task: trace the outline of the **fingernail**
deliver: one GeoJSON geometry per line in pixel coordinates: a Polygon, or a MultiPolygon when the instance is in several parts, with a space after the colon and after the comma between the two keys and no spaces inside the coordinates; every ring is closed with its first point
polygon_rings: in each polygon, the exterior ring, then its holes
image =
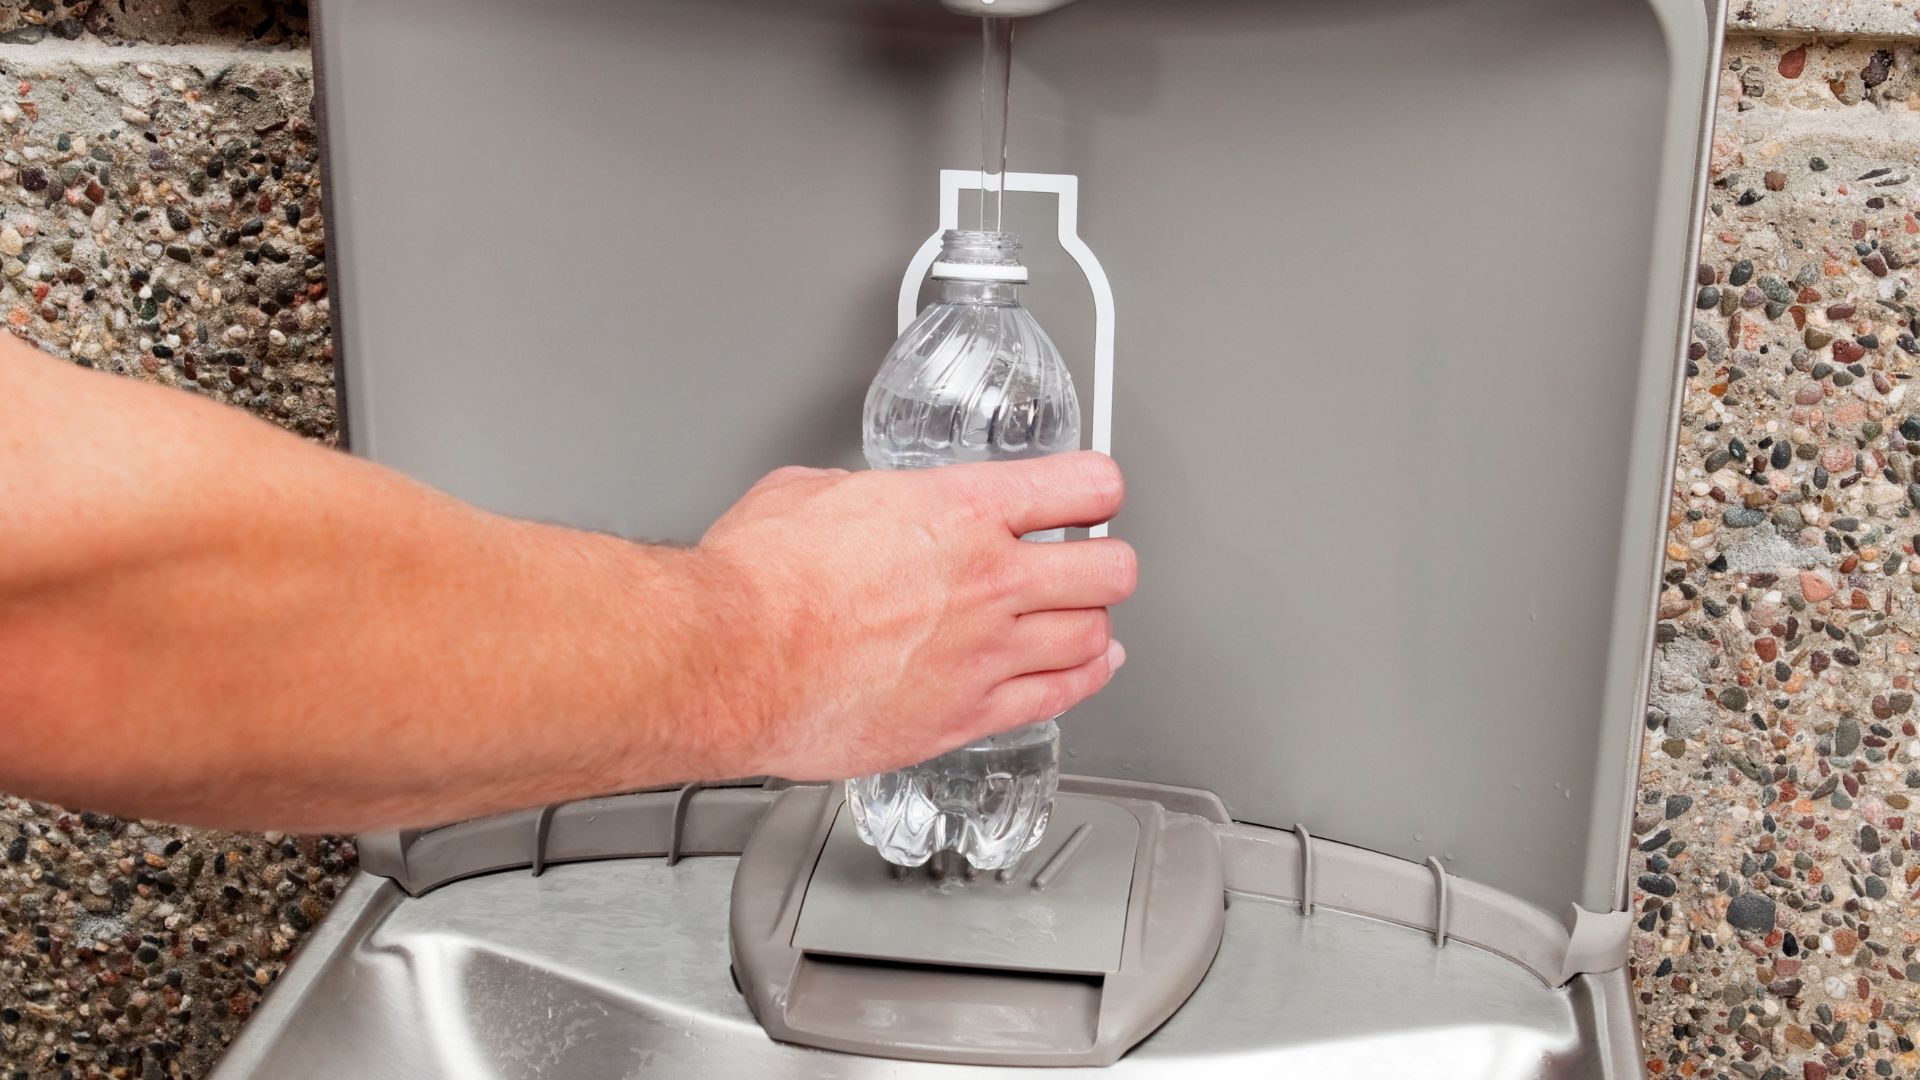
{"type": "Polygon", "coordinates": [[[1106,655],[1109,667],[1109,674],[1116,672],[1123,666],[1127,658],[1126,648],[1117,640],[1111,640],[1106,655]]]}

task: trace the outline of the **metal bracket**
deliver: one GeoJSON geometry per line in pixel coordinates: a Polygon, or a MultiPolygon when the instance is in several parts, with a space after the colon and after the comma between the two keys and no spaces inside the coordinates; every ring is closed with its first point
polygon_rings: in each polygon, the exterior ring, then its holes
{"type": "Polygon", "coordinates": [[[538,878],[543,873],[546,865],[546,847],[554,814],[559,808],[559,804],[549,804],[540,808],[534,822],[534,835],[531,868],[531,876],[538,878]]]}
{"type": "Polygon", "coordinates": [[[1630,939],[1634,918],[1632,911],[1593,912],[1576,904],[1569,905],[1572,922],[1560,977],[1563,982],[1579,974],[1610,971],[1623,966],[1629,953],[1630,939]]]}
{"type": "Polygon", "coordinates": [[[666,855],[667,866],[675,866],[682,857],[682,841],[686,816],[692,795],[704,786],[698,782],[692,782],[679,789],[675,796],[671,813],[669,842],[666,855]]]}
{"type": "Polygon", "coordinates": [[[406,886],[411,880],[408,865],[408,854],[414,843],[426,830],[410,829],[404,830],[363,833],[355,837],[360,867],[370,873],[394,879],[406,886]]]}
{"type": "Polygon", "coordinates": [[[1434,938],[1436,946],[1444,948],[1449,940],[1450,891],[1449,876],[1437,856],[1430,856],[1425,863],[1433,873],[1435,881],[1435,919],[1434,938]]]}
{"type": "Polygon", "coordinates": [[[1314,908],[1314,870],[1312,844],[1312,839],[1305,825],[1297,822],[1292,830],[1299,841],[1300,849],[1299,901],[1302,916],[1311,916],[1314,908]]]}
{"type": "MultiPolygon", "coordinates": [[[[940,252],[942,231],[959,228],[959,196],[963,190],[1002,190],[1011,192],[1050,193],[1057,197],[1057,239],[1062,249],[1072,258],[1087,279],[1093,298],[1095,315],[1093,415],[1091,449],[1111,454],[1111,425],[1113,394],[1114,301],[1111,285],[1103,267],[1077,231],[1078,179],[1077,175],[1012,172],[985,175],[978,168],[940,170],[939,228],[916,251],[903,277],[897,299],[897,332],[903,332],[917,315],[919,288],[940,252]]],[[[1107,535],[1108,527],[1103,523],[1088,531],[1093,538],[1107,535]]]]}

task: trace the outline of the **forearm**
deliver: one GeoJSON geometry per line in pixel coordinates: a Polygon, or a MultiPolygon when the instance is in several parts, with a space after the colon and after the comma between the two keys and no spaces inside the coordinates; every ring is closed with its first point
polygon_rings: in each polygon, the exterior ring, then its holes
{"type": "Polygon", "coordinates": [[[65,368],[6,341],[0,353],[0,736],[12,750],[0,760],[0,787],[125,813],[231,826],[318,830],[429,823],[592,793],[736,771],[752,734],[751,679],[718,677],[740,654],[725,596],[697,555],[491,516],[347,455],[328,453],[253,420],[182,394],[65,368]]]}

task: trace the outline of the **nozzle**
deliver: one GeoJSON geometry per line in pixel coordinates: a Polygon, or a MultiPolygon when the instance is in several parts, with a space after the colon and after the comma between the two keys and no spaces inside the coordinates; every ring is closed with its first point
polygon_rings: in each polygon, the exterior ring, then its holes
{"type": "Polygon", "coordinates": [[[941,0],[944,7],[955,13],[976,17],[1016,18],[1042,14],[1067,6],[1076,0],[941,0]]]}

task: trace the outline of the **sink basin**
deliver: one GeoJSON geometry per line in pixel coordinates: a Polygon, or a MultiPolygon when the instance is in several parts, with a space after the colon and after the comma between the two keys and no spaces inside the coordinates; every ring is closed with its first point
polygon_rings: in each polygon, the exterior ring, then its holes
{"type": "MultiPolygon", "coordinates": [[[[649,1076],[948,1078],[1003,1070],[855,1057],[781,1044],[767,1038],[729,977],[728,900],[736,856],[682,860],[641,858],[576,863],[549,868],[542,876],[506,871],[457,881],[414,899],[384,877],[358,877],[213,1073],[215,1080],[318,1080],[446,1077],[464,1080],[594,1080],[649,1076]]],[[[1556,990],[1505,957],[1459,942],[1437,949],[1429,936],[1393,923],[1324,908],[1306,917],[1289,901],[1231,892],[1222,948],[1199,990],[1173,1018],[1113,1067],[1052,1069],[1056,1075],[1131,1077],[1214,1076],[1417,1077],[1501,1080],[1638,1075],[1624,970],[1580,977],[1556,990]]]]}

